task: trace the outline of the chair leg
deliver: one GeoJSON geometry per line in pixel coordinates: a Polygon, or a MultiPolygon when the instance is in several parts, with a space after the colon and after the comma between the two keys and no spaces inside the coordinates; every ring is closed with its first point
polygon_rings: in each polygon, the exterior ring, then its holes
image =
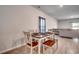
{"type": "Polygon", "coordinates": [[[43,53],[44,55],[47,49],[47,47],[43,45],[43,53]]]}
{"type": "Polygon", "coordinates": [[[50,54],[52,54],[53,51],[51,46],[49,49],[50,50],[50,54]]]}
{"type": "Polygon", "coordinates": [[[24,49],[27,54],[27,46],[26,44],[24,49]]]}
{"type": "Polygon", "coordinates": [[[58,46],[58,42],[56,42],[55,47],[55,52],[57,50],[58,46]]]}
{"type": "Polygon", "coordinates": [[[44,44],[43,46],[43,55],[44,53],[44,44]]]}
{"type": "Polygon", "coordinates": [[[31,46],[30,53],[31,55],[32,53],[32,48],[31,46]]]}
{"type": "Polygon", "coordinates": [[[36,52],[38,53],[38,45],[36,48],[36,52]]]}
{"type": "Polygon", "coordinates": [[[54,47],[51,47],[51,51],[52,55],[54,51],[53,48],[54,47]]]}

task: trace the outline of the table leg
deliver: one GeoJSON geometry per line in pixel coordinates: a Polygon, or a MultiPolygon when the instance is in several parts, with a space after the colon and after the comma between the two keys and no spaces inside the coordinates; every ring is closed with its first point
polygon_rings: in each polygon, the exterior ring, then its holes
{"type": "Polygon", "coordinates": [[[41,44],[41,40],[39,39],[38,51],[39,55],[40,54],[40,50],[41,44]]]}

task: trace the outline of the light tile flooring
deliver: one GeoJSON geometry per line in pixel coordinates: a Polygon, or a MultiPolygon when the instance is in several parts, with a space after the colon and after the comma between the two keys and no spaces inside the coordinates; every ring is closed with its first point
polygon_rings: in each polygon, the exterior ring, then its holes
{"type": "MultiPolygon", "coordinates": [[[[72,39],[65,38],[57,37],[59,36],[55,37],[58,39],[58,47],[56,51],[54,51],[54,54],[78,54],[79,52],[79,41],[78,40],[76,41],[72,39]]],[[[26,51],[24,46],[14,51],[13,51],[7,53],[16,54],[28,54],[30,50],[31,49],[29,49],[26,47],[27,50],[26,51]]],[[[51,54],[49,52],[50,50],[45,51],[48,53],[46,54],[51,54]]],[[[36,54],[37,54],[37,52],[33,52],[36,54]]]]}
{"type": "Polygon", "coordinates": [[[75,54],[79,53],[79,42],[75,42],[73,39],[61,38],[60,40],[59,38],[58,44],[58,48],[56,52],[54,53],[59,54],[57,53],[62,54],[75,54]]]}

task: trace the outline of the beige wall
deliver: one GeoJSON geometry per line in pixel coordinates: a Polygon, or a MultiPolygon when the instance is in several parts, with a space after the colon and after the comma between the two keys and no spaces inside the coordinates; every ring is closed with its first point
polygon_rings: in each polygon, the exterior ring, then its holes
{"type": "Polygon", "coordinates": [[[40,11],[36,9],[31,6],[0,6],[0,52],[13,47],[12,45],[14,44],[13,41],[20,40],[21,37],[22,39],[23,35],[22,31],[25,30],[26,31],[30,29],[38,29],[38,17],[41,16],[45,17],[46,19],[46,24],[47,22],[46,26],[48,26],[46,28],[48,29],[53,28],[57,28],[57,23],[56,19],[53,18],[40,11]]]}

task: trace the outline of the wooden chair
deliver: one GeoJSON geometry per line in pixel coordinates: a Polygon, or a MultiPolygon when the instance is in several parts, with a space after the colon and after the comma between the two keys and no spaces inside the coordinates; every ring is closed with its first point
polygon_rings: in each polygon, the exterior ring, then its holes
{"type": "MultiPolygon", "coordinates": [[[[55,53],[53,52],[57,49],[58,45],[58,40],[50,38],[49,36],[47,39],[46,37],[46,39],[43,43],[43,53],[45,53],[48,48],[50,51],[50,53],[55,53]]],[[[49,53],[49,51],[46,52],[49,53]]]]}
{"type": "MultiPolygon", "coordinates": [[[[26,47],[30,48],[30,53],[33,53],[33,49],[35,52],[35,48],[39,47],[38,46],[38,42],[32,38],[32,33],[28,32],[24,32],[25,37],[26,41],[25,39],[26,47]]],[[[25,47],[25,49],[26,49],[26,48],[25,47]]]]}

